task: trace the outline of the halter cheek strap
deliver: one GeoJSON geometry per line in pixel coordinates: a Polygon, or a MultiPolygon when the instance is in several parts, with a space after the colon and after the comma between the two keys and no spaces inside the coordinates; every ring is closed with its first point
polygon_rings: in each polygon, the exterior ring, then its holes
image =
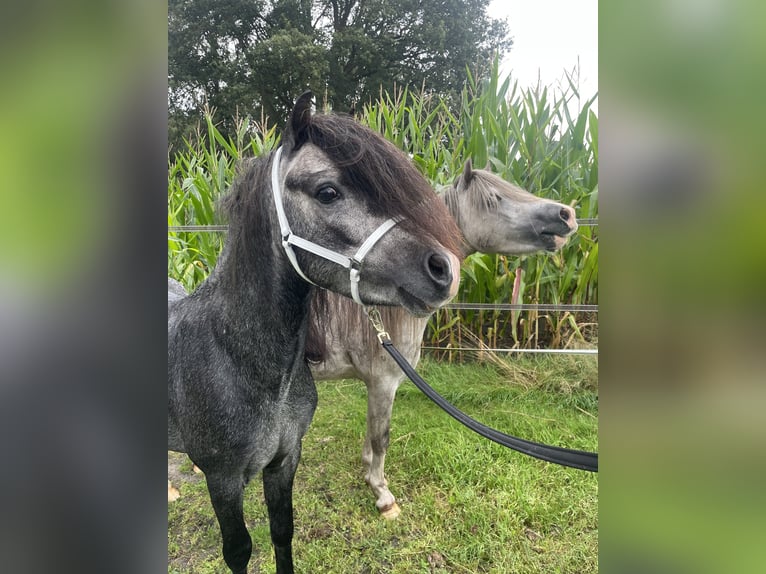
{"type": "Polygon", "coordinates": [[[382,223],[363,243],[352,257],[348,257],[293,234],[290,228],[284,209],[279,174],[279,163],[281,158],[282,148],[276,150],[273,159],[271,177],[272,189],[281,233],[282,245],[293,268],[304,280],[314,285],[317,285],[303,273],[298,262],[293,246],[297,247],[349,269],[349,279],[352,298],[357,304],[364,306],[359,294],[359,287],[361,268],[364,257],[368,254],[377,242],[393,227],[401,220],[391,218],[382,223]]]}

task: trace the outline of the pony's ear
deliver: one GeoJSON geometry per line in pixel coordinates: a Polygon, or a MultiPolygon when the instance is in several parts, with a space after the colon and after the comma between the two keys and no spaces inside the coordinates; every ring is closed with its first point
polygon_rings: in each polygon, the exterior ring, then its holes
{"type": "Polygon", "coordinates": [[[309,124],[311,117],[311,110],[313,94],[310,90],[302,94],[296,101],[293,109],[291,113],[285,130],[282,137],[282,144],[288,152],[297,149],[305,142],[306,136],[306,130],[309,124]]]}
{"type": "Polygon", "coordinates": [[[470,158],[466,160],[461,178],[461,187],[464,189],[468,187],[472,179],[474,174],[472,166],[472,162],[470,158]]]}

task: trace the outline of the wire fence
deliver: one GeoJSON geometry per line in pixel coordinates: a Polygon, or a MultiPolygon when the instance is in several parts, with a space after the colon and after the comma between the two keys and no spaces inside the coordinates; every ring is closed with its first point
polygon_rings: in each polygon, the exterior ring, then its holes
{"type": "MultiPolygon", "coordinates": [[[[549,312],[570,312],[598,313],[598,305],[588,304],[514,304],[450,303],[443,305],[442,309],[484,311],[549,312]]],[[[422,345],[421,350],[440,352],[463,352],[480,353],[484,352],[517,354],[580,355],[598,355],[598,348],[568,348],[560,349],[538,348],[492,348],[480,343],[482,347],[445,347],[422,345]]]]}
{"type": "Polygon", "coordinates": [[[482,310],[521,311],[532,311],[553,312],[557,311],[572,312],[598,312],[598,305],[590,304],[502,304],[463,303],[448,303],[441,308],[461,310],[482,310]]]}
{"type": "Polygon", "coordinates": [[[513,348],[467,347],[449,347],[427,346],[423,345],[420,349],[425,350],[441,352],[470,352],[477,353],[486,352],[516,354],[551,354],[574,355],[580,354],[583,355],[598,355],[598,349],[535,349],[513,348]]]}

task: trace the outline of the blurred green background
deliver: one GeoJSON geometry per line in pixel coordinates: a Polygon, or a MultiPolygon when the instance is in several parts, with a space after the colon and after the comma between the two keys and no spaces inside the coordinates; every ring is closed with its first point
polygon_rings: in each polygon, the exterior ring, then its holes
{"type": "Polygon", "coordinates": [[[763,150],[764,117],[761,112],[766,71],[766,5],[752,1],[654,1],[638,3],[601,1],[599,15],[601,163],[603,261],[600,310],[600,564],[606,572],[761,572],[765,558],[764,485],[766,422],[759,409],[766,399],[763,328],[764,231],[763,150]]]}

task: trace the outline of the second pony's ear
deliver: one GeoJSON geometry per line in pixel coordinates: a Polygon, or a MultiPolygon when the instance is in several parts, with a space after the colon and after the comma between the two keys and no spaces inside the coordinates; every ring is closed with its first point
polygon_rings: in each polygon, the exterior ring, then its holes
{"type": "Polygon", "coordinates": [[[311,113],[313,94],[310,90],[302,94],[296,101],[293,108],[282,136],[282,143],[286,152],[290,152],[299,148],[306,140],[306,130],[310,122],[312,114],[311,113]]]}
{"type": "Polygon", "coordinates": [[[470,158],[465,161],[465,163],[463,172],[460,178],[459,185],[459,189],[464,189],[468,187],[472,179],[474,174],[472,166],[472,162],[470,158]]]}

